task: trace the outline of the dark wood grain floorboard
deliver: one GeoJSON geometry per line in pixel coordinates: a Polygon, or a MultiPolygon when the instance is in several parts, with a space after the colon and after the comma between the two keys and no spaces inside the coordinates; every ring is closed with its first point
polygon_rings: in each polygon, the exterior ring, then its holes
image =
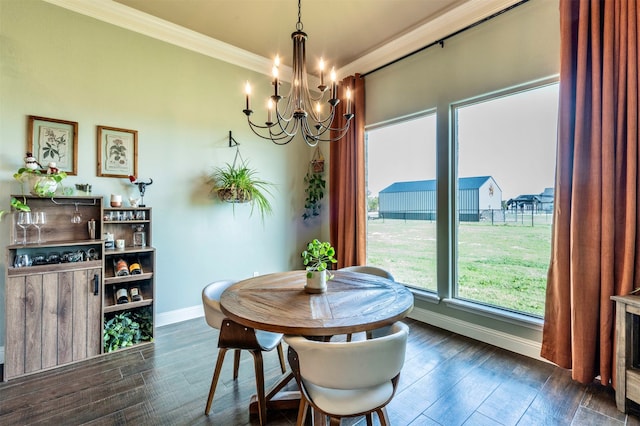
{"type": "MultiPolygon", "coordinates": [[[[204,407],[217,354],[217,331],[208,327],[203,318],[157,328],[154,343],[98,357],[79,363],[0,383],[0,425],[146,425],[201,425],[238,426],[258,424],[257,418],[248,414],[248,404],[255,391],[252,357],[246,353],[242,355],[239,380],[232,380],[232,354],[227,354],[210,416],[204,416],[204,407]]],[[[411,320],[406,320],[411,329],[405,362],[395,399],[387,406],[390,419],[395,426],[449,426],[453,425],[498,426],[517,425],[640,426],[636,409],[631,416],[617,411],[613,390],[595,383],[586,387],[572,381],[570,373],[552,365],[516,354],[411,320]]],[[[268,387],[281,376],[276,352],[265,354],[265,379],[268,387]]],[[[295,425],[296,411],[269,411],[269,425],[295,425]]],[[[364,426],[363,417],[344,421],[345,426],[364,426]]]]}

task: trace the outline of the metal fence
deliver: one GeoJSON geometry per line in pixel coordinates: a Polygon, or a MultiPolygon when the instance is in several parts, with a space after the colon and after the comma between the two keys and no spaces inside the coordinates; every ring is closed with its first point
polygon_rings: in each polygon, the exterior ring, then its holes
{"type": "MultiPolygon", "coordinates": [[[[512,225],[525,226],[548,225],[552,223],[553,216],[551,211],[536,211],[528,209],[487,209],[483,210],[459,210],[457,219],[461,222],[476,222],[494,225],[512,225]]],[[[403,211],[368,212],[368,216],[369,220],[382,219],[392,219],[408,221],[411,220],[417,220],[436,221],[436,210],[421,210],[409,211],[405,210],[403,211]]]]}

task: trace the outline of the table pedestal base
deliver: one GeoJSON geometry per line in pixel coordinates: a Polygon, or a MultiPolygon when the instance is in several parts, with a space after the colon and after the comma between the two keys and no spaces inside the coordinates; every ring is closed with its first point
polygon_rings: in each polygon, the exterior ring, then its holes
{"type": "MultiPolygon", "coordinates": [[[[300,395],[299,391],[284,391],[279,393],[274,397],[267,400],[267,411],[274,410],[296,410],[299,408],[300,400],[300,395]]],[[[252,415],[258,415],[258,406],[257,395],[252,395],[250,403],[249,410],[252,415]]]]}
{"type": "MultiPolygon", "coordinates": [[[[265,394],[267,409],[267,416],[270,410],[296,410],[299,408],[300,400],[300,392],[297,390],[291,390],[283,391],[282,389],[294,380],[293,373],[289,371],[268,390],[265,394]]],[[[250,401],[249,410],[251,415],[259,415],[259,406],[257,398],[257,395],[253,395],[250,401]]]]}

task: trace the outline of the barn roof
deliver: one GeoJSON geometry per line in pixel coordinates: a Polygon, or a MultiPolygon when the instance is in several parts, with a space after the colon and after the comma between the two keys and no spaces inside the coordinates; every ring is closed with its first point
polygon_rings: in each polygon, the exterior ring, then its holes
{"type": "MultiPolygon", "coordinates": [[[[381,193],[411,192],[430,191],[436,191],[436,180],[422,180],[418,181],[395,182],[379,192],[381,193]]],[[[490,176],[480,176],[478,177],[469,177],[459,178],[458,185],[460,190],[478,189],[488,180],[493,178],[490,176]]]]}

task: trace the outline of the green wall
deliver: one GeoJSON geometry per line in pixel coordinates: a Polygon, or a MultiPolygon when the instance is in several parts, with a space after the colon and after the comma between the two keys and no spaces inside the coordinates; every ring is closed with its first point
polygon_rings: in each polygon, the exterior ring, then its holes
{"type": "MultiPolygon", "coordinates": [[[[79,122],[78,176],[68,177],[65,184],[92,183],[94,194],[105,196],[105,207],[111,193],[125,193],[131,186],[127,179],[96,177],[96,126],[101,125],[137,130],[139,134],[138,176],[155,180],[147,190],[144,202],[154,209],[153,244],[157,249],[156,313],[160,316],[201,305],[200,291],[209,282],[219,279],[242,279],[253,275],[300,268],[299,255],[305,242],[325,231],[326,225],[302,223],[304,197],[303,178],[313,151],[298,139],[287,146],[278,146],[252,135],[242,111],[244,104],[243,87],[246,80],[252,80],[256,99],[268,98],[269,77],[37,0],[0,0],[0,209],[9,209],[9,194],[20,193],[20,185],[12,180],[12,174],[23,165],[27,136],[27,115],[34,115],[79,122]],[[217,166],[233,162],[235,150],[228,147],[229,129],[240,144],[241,155],[260,171],[261,177],[278,185],[273,197],[274,214],[262,223],[258,213],[249,218],[249,206],[223,204],[211,197],[206,183],[207,175],[217,166]]],[[[0,257],[0,311],[4,312],[5,254],[0,257]]],[[[0,239],[3,250],[9,238],[9,219],[0,222],[0,239]]],[[[0,346],[4,345],[4,315],[0,315],[0,346]]]]}
{"type": "MultiPolygon", "coordinates": [[[[95,194],[126,193],[130,186],[126,179],[96,178],[96,125],[102,125],[139,130],[139,176],[155,179],[144,200],[154,208],[154,244],[157,248],[157,313],[161,316],[200,305],[200,291],[205,284],[216,279],[249,277],[255,272],[264,273],[300,268],[299,251],[309,238],[328,235],[328,218],[323,215],[321,223],[307,224],[300,219],[304,198],[302,180],[313,151],[299,140],[281,148],[254,136],[246,126],[242,91],[245,80],[252,80],[256,100],[268,97],[269,76],[260,74],[36,0],[0,0],[0,210],[9,208],[9,194],[21,191],[10,176],[21,166],[26,148],[26,118],[30,114],[79,122],[79,176],[67,178],[67,184],[92,183],[95,194]],[[246,206],[233,207],[216,202],[210,195],[205,180],[214,167],[232,161],[235,151],[226,145],[229,129],[241,144],[241,155],[261,171],[261,176],[279,185],[274,198],[275,214],[262,224],[258,215],[249,218],[246,206]]],[[[439,176],[447,181],[452,175],[449,159],[449,104],[509,86],[557,74],[559,53],[558,10],[557,0],[534,0],[447,41],[444,48],[433,47],[403,61],[366,76],[368,125],[434,108],[438,109],[439,176]]],[[[538,333],[529,329],[418,299],[416,307],[535,340],[538,333]]],[[[444,260],[451,254],[441,245],[439,287],[448,289],[451,279],[444,260]]],[[[447,202],[447,188],[440,186],[439,217],[452,217],[447,202]]],[[[4,313],[4,284],[5,256],[0,257],[0,308],[4,313]]],[[[9,236],[9,220],[0,221],[0,243],[4,248],[9,236]]],[[[445,241],[452,225],[447,223],[439,229],[439,242],[445,241]]],[[[4,315],[0,315],[0,346],[4,345],[4,315]]],[[[328,160],[329,147],[325,145],[324,152],[328,160]]]]}

